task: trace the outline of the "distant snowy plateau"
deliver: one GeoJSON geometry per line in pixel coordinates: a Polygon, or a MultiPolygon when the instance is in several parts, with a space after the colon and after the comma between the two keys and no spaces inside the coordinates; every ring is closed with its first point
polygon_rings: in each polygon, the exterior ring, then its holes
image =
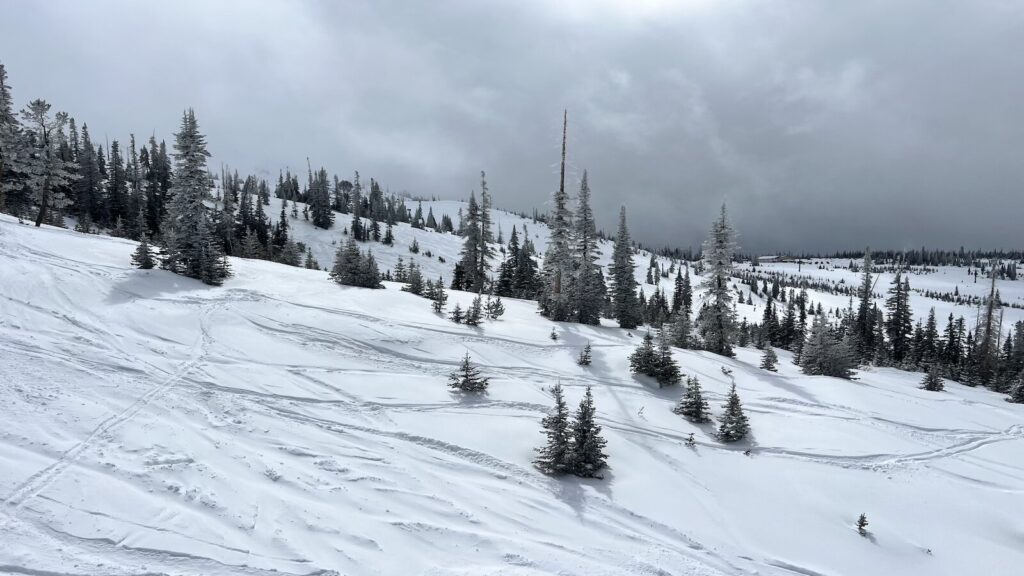
{"type": "MultiPolygon", "coordinates": [[[[947,381],[945,393],[918,389],[923,374],[867,367],[853,381],[802,375],[788,352],[779,351],[779,373],[759,369],[760,350],[742,347],[734,360],[699,351],[672,350],[685,376],[698,376],[716,417],[733,379],[751,422],[752,439],[738,444],[720,444],[711,425],[695,425],[671,412],[683,391],[629,373],[628,357],[644,332],[552,322],[540,317],[534,302],[505,299],[506,315],[475,328],[457,324],[431,311],[430,302],[387,282],[385,291],[340,287],[323,272],[232,257],[233,276],[216,288],[157,269],[140,271],[129,264],[135,242],[47,227],[37,229],[0,215],[0,574],[56,575],[526,575],[1017,576],[1024,574],[1024,405],[1005,402],[1003,395],[947,381]],[[551,399],[548,388],[560,381],[572,408],[591,385],[610,460],[603,479],[546,476],[532,466],[551,399]],[[491,380],[488,392],[477,399],[453,395],[445,381],[467,351],[491,380]],[[593,364],[583,368],[574,362],[586,341],[593,345],[593,364]],[[854,526],[861,512],[871,520],[866,538],[854,526]]],[[[426,278],[449,277],[462,239],[402,224],[395,227],[396,246],[371,245],[382,270],[393,268],[399,255],[419,262],[426,278]],[[414,238],[422,249],[416,256],[407,249],[414,238]]],[[[308,245],[322,266],[330,266],[345,223],[319,231],[300,218],[292,223],[292,236],[308,245]]],[[[911,280],[915,288],[982,293],[962,269],[943,269],[911,280]]],[[[494,214],[506,238],[515,224],[543,251],[548,229],[507,213],[494,214]]],[[[920,318],[933,306],[942,321],[956,306],[914,293],[913,310],[920,318]]],[[[857,283],[849,269],[805,267],[804,273],[857,283]]],[[[1004,301],[1021,302],[1024,280],[1000,284],[1004,301]]],[[[738,306],[740,315],[759,322],[764,300],[738,306]]],[[[844,308],[849,299],[811,291],[813,301],[844,308]]],[[[455,215],[459,202],[423,203],[437,214],[455,215]]],[[[469,305],[473,294],[451,291],[449,305],[469,305]]],[[[640,282],[650,254],[636,257],[640,282]]],[[[1024,319],[1021,308],[1006,309],[1009,321],[1024,319]]],[[[766,264],[783,271],[796,264],[766,264]]],[[[660,280],[671,294],[672,278],[660,280]]]]}

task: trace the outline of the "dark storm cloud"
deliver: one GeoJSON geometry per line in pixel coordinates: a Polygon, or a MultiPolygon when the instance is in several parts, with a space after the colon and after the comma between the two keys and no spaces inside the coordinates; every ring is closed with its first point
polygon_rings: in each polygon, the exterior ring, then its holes
{"type": "Polygon", "coordinates": [[[0,59],[6,64],[18,103],[42,96],[89,124],[95,138],[170,137],[185,106],[195,107],[217,162],[274,177],[281,166],[304,172],[306,159],[344,175],[358,168],[396,191],[464,198],[485,168],[498,205],[519,210],[543,205],[556,183],[561,110],[569,108],[570,158],[574,178],[587,168],[602,226],[612,228],[619,203],[628,205],[633,233],[648,244],[697,245],[721,201],[728,201],[746,247],[756,250],[919,246],[1021,246],[1019,216],[1024,211],[1021,108],[1024,98],[1024,14],[1018,2],[857,1],[853,2],[630,1],[510,2],[45,2],[0,0],[0,59]]]}

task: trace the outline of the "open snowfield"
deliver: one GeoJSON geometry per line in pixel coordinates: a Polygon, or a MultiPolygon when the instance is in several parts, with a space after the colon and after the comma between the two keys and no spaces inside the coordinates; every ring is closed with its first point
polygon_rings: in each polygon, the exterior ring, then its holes
{"type": "MultiPolygon", "coordinates": [[[[133,242],[51,228],[35,229],[0,215],[0,573],[48,575],[470,574],[691,575],[1018,575],[1024,565],[1024,406],[1005,403],[1002,396],[948,382],[944,394],[918,390],[920,375],[885,369],[860,371],[858,381],[802,376],[782,351],[779,375],[759,370],[757,350],[741,348],[736,359],[676,350],[684,374],[699,376],[716,415],[733,377],[752,423],[753,441],[729,446],[715,441],[712,426],[695,426],[670,412],[682,392],[630,374],[627,359],[641,333],[550,322],[538,316],[535,303],[507,300],[505,317],[472,329],[431,313],[428,300],[398,291],[338,287],[321,272],[232,258],[235,276],[216,289],[160,270],[140,271],[128,265],[133,242]],[[539,422],[551,403],[546,388],[561,381],[572,407],[592,384],[611,464],[603,480],[546,477],[531,467],[534,450],[542,441],[539,422]],[[470,399],[449,393],[445,378],[467,350],[492,379],[488,394],[470,399]],[[594,365],[581,369],[573,360],[587,340],[594,346],[594,365]],[[871,521],[869,538],[859,537],[853,525],[862,511],[871,521]],[[692,431],[697,447],[683,444],[692,431]]],[[[422,234],[421,248],[457,254],[461,239],[402,227],[393,257],[407,248],[402,234],[422,234]]],[[[322,266],[331,262],[329,238],[314,247],[322,266]]],[[[470,294],[452,292],[449,305],[469,303],[470,294]]]]}

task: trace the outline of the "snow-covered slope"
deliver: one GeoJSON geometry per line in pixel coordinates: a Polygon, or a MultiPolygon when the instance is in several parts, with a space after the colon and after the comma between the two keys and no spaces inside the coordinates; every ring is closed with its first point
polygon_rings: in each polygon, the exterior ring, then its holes
{"type": "MultiPolygon", "coordinates": [[[[742,348],[734,361],[699,352],[674,352],[685,374],[700,376],[716,415],[733,377],[754,427],[751,443],[725,446],[715,441],[710,427],[692,425],[669,411],[681,393],[629,374],[626,360],[638,337],[616,328],[551,323],[537,316],[533,302],[508,301],[505,317],[477,328],[455,325],[431,312],[427,301],[396,290],[345,289],[327,281],[326,273],[234,259],[235,277],[216,289],[159,270],[139,271],[127,265],[134,243],[55,229],[33,229],[0,215],[0,520],[0,574],[529,574],[1012,575],[1024,564],[1024,410],[986,391],[948,383],[945,394],[917,390],[919,376],[888,369],[861,372],[857,382],[799,375],[782,352],[779,375],[757,370],[758,352],[742,348]],[[549,398],[545,388],[562,382],[573,405],[592,384],[612,466],[602,481],[545,477],[530,465],[549,398]],[[460,398],[447,391],[445,378],[467,349],[493,381],[481,398],[460,398]],[[586,340],[594,344],[594,365],[581,369],[573,360],[586,340]],[[852,525],[862,511],[871,521],[869,538],[859,537],[852,525]],[[698,446],[688,449],[683,441],[692,431],[698,446]],[[554,325],[561,339],[547,338],[554,325]]],[[[452,299],[467,304],[469,294],[452,293],[452,299]]]]}

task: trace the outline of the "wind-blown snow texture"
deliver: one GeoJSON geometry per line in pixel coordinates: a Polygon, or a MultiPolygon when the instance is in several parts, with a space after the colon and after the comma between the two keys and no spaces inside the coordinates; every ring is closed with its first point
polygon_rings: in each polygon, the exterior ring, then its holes
{"type": "MultiPolygon", "coordinates": [[[[861,371],[857,382],[801,376],[783,351],[778,375],[757,369],[759,352],[741,348],[735,360],[676,349],[684,374],[699,376],[716,416],[733,377],[753,426],[752,442],[725,446],[713,440],[713,426],[693,426],[670,411],[682,391],[629,375],[627,358],[640,336],[615,328],[551,323],[537,316],[535,303],[509,300],[504,318],[473,329],[431,313],[428,301],[397,290],[344,289],[328,281],[326,273],[234,258],[234,277],[216,289],[160,270],[138,271],[128,265],[135,243],[51,228],[35,229],[0,215],[0,515],[0,573],[31,574],[531,574],[1012,575],[1024,564],[1024,406],[1008,404],[998,395],[948,382],[945,394],[918,390],[920,375],[885,369],[861,371]],[[560,380],[573,407],[592,384],[612,464],[602,481],[544,477],[531,466],[550,398],[545,389],[560,380]],[[467,350],[492,380],[487,395],[467,399],[448,392],[445,379],[467,350]],[[579,368],[574,360],[587,340],[593,344],[593,366],[579,368]],[[871,522],[867,539],[858,535],[853,524],[863,511],[871,522]],[[691,431],[698,445],[684,445],[691,431]]],[[[386,269],[417,233],[422,247],[449,260],[427,276],[451,269],[459,238],[398,227],[400,245],[389,251],[373,246],[386,269]]],[[[297,225],[299,239],[341,237],[339,229],[325,232],[297,225]]],[[[312,244],[322,265],[330,265],[330,240],[312,244]]],[[[472,295],[452,292],[450,303],[468,304],[472,295]]]]}

